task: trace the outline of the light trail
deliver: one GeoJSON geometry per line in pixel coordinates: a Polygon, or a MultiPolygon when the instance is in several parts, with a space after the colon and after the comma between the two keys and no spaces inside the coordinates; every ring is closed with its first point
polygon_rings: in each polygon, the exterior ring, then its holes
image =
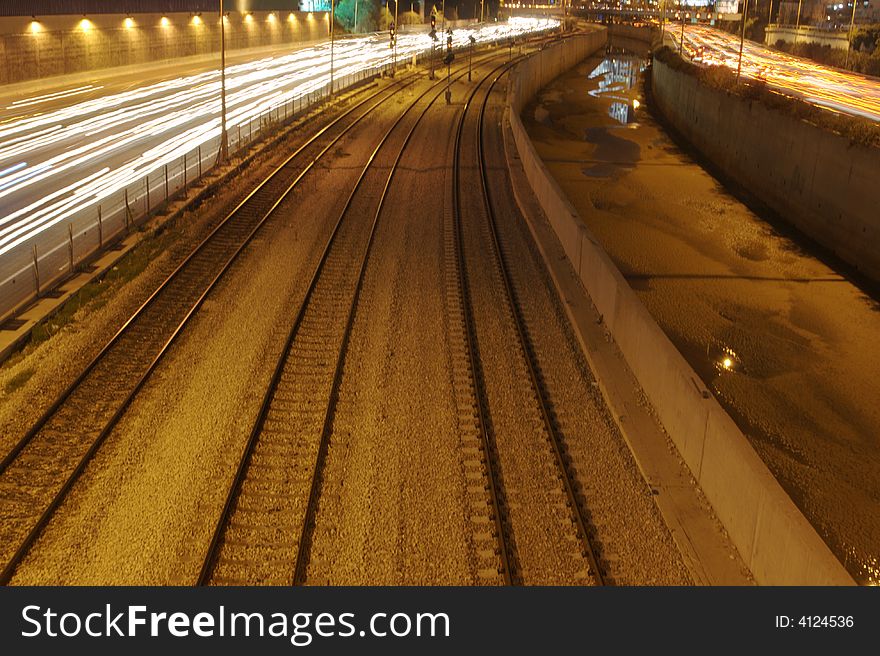
{"type": "MultiPolygon", "coordinates": [[[[769,87],[784,94],[801,98],[808,102],[837,112],[849,114],[880,122],[880,79],[828,67],[809,60],[778,52],[747,40],[744,45],[742,63],[742,76],[765,81],[769,87]]],[[[712,66],[723,65],[736,71],[739,54],[739,37],[707,26],[694,24],[685,26],[684,52],[692,61],[712,66]]],[[[681,33],[670,28],[666,34],[671,34],[677,44],[681,33]]]]}
{"type": "MultiPolygon", "coordinates": [[[[17,100],[5,109],[17,113],[0,123],[0,271],[3,257],[37,238],[41,233],[112,196],[168,164],[179,162],[183,155],[219,139],[221,129],[220,70],[211,70],[78,101],[76,97],[102,88],[90,85],[17,100]]],[[[329,85],[329,41],[291,53],[226,67],[227,129],[231,135],[267,113],[298,100],[329,85]]],[[[338,39],[334,48],[334,79],[392,63],[393,56],[385,33],[338,39]]],[[[475,29],[454,30],[453,46],[467,46],[472,33],[479,44],[558,27],[556,19],[516,19],[475,29]]],[[[405,64],[413,55],[431,50],[431,40],[425,31],[398,34],[397,64],[405,64]]],[[[444,49],[446,36],[438,33],[437,50],[444,49]]]]}

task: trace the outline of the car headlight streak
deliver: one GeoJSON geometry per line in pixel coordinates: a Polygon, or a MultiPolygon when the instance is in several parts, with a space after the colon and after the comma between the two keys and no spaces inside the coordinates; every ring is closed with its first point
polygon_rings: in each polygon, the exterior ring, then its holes
{"type": "MultiPolygon", "coordinates": [[[[77,96],[96,93],[101,87],[88,85],[16,101],[4,109],[9,118],[0,123],[0,257],[54,225],[142,180],[149,174],[220,137],[220,72],[213,70],[168,80],[121,92],[78,100],[77,96]]],[[[325,87],[330,80],[329,42],[288,54],[226,67],[227,129],[231,135],[267,113],[325,87]]],[[[334,47],[334,76],[338,78],[392,62],[393,56],[384,33],[338,39],[334,47]]],[[[478,30],[459,29],[453,32],[453,46],[467,46],[472,33],[480,44],[558,26],[557,20],[515,18],[506,23],[487,25],[478,30]]],[[[397,61],[402,62],[431,48],[432,42],[425,31],[398,34],[397,61]]],[[[438,50],[446,44],[437,41],[438,50]]]]}

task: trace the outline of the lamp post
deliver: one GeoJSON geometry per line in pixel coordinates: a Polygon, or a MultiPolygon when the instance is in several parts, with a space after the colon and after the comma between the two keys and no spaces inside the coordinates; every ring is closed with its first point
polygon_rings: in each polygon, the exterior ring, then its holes
{"type": "Polygon", "coordinates": [[[228,142],[226,112],[225,66],[225,16],[223,4],[223,0],[219,0],[219,6],[221,33],[221,142],[220,155],[221,161],[225,161],[228,157],[228,142]]]}
{"type": "Polygon", "coordinates": [[[854,21],[856,9],[856,0],[853,0],[853,11],[851,17],[851,22],[850,27],[848,33],[848,46],[845,60],[845,64],[844,68],[848,68],[848,64],[851,48],[852,50],[852,33],[854,25],[854,21]]]}
{"type": "Polygon", "coordinates": [[[748,0],[744,0],[744,4],[742,22],[741,39],[740,43],[738,65],[737,70],[736,81],[739,82],[741,70],[742,59],[744,43],[744,38],[746,22],[747,18],[748,0]]]}
{"type": "Polygon", "coordinates": [[[799,0],[798,4],[798,8],[796,22],[796,28],[798,28],[799,30],[800,20],[801,10],[802,4],[802,0],[799,0]]]}
{"type": "Polygon", "coordinates": [[[768,14],[768,25],[771,24],[772,20],[772,16],[773,0],[770,0],[768,14]]]}
{"type": "Polygon", "coordinates": [[[681,7],[681,32],[679,48],[679,55],[683,57],[683,43],[685,27],[685,14],[683,4],[681,7]]]}
{"type": "Polygon", "coordinates": [[[357,33],[358,11],[358,0],[355,0],[354,15],[354,23],[353,28],[355,33],[357,33]]]}
{"type": "Polygon", "coordinates": [[[330,22],[330,39],[331,43],[330,56],[330,84],[329,93],[331,97],[333,94],[334,72],[334,46],[335,0],[331,0],[331,10],[329,18],[330,22]]]}

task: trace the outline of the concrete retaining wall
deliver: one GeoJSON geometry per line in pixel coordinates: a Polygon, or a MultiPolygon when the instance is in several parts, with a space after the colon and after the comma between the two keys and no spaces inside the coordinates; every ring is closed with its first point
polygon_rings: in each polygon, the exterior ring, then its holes
{"type": "Polygon", "coordinates": [[[835,31],[820,29],[809,26],[796,27],[792,26],[768,25],[765,29],[765,44],[774,45],[780,40],[789,43],[816,43],[834,48],[845,50],[849,47],[848,30],[835,31]]]}
{"type": "Polygon", "coordinates": [[[586,36],[568,39],[519,65],[511,79],[508,95],[510,125],[521,161],[530,184],[572,264],[664,426],[759,584],[779,585],[826,584],[845,585],[854,582],[768,470],[731,418],[727,415],[654,320],[586,226],[538,156],[519,118],[523,106],[533,97],[537,90],[605,44],[605,30],[586,36]]]}
{"type": "MultiPolygon", "coordinates": [[[[215,13],[194,16],[188,13],[148,14],[134,14],[127,23],[125,14],[106,14],[89,16],[86,23],[83,16],[46,16],[35,21],[29,17],[0,18],[0,85],[52,76],[219,52],[220,46],[219,14],[215,13]]],[[[226,27],[226,45],[229,50],[294,43],[302,43],[328,37],[328,22],[324,13],[296,12],[253,12],[249,18],[234,11],[228,16],[226,27]]]]}
{"type": "Polygon", "coordinates": [[[657,106],[666,119],[696,148],[723,172],[752,193],[790,223],[874,280],[880,280],[880,149],[853,144],[846,138],[766,107],[760,101],[750,101],[705,86],[696,78],[655,60],[653,68],[652,87],[657,106]]]}

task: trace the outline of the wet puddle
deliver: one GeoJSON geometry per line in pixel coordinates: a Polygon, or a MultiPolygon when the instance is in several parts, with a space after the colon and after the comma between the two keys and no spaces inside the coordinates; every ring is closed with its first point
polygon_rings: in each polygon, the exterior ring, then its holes
{"type": "Polygon", "coordinates": [[[610,178],[632,169],[641,158],[640,145],[618,134],[624,129],[637,127],[641,102],[639,98],[639,79],[646,66],[646,59],[624,52],[611,52],[586,76],[595,86],[587,92],[604,106],[609,117],[616,122],[611,125],[585,128],[583,140],[595,145],[592,163],[581,170],[584,175],[593,178],[610,178]]]}

